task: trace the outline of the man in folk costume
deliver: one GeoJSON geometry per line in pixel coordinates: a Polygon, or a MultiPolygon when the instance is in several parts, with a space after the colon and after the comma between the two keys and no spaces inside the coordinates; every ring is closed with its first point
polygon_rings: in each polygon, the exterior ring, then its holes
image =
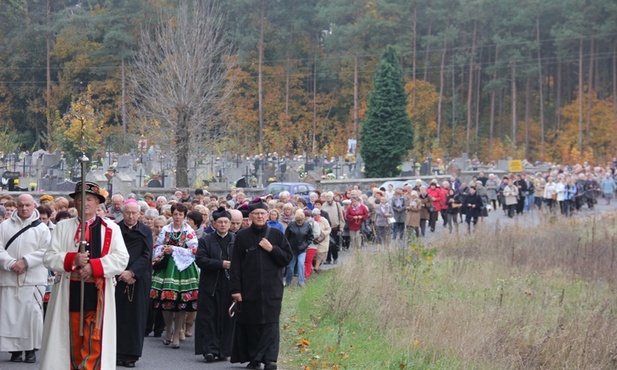
{"type": "Polygon", "coordinates": [[[24,193],[17,198],[17,211],[8,219],[0,224],[0,351],[10,351],[12,355],[10,361],[32,363],[36,361],[35,350],[41,348],[41,343],[43,331],[43,299],[47,282],[47,271],[42,263],[43,255],[50,244],[51,236],[48,227],[39,221],[39,215],[33,197],[24,193]],[[22,355],[25,350],[25,359],[22,355]]]}
{"type": "Polygon", "coordinates": [[[116,338],[115,277],[125,270],[129,257],[119,226],[112,222],[96,216],[96,210],[99,204],[105,201],[105,197],[101,195],[101,189],[96,183],[84,182],[85,196],[82,200],[82,182],[76,185],[75,192],[69,195],[74,199],[79,216],[59,222],[53,232],[51,245],[44,255],[43,262],[46,267],[57,273],[46,315],[41,356],[41,370],[78,369],[94,370],[115,368],[116,356],[116,338]],[[87,243],[85,254],[79,252],[82,221],[87,223],[84,237],[87,243]],[[80,332],[81,281],[84,282],[83,310],[84,314],[83,329],[83,337],[80,332]],[[82,201],[85,211],[82,215],[82,201]]]}
{"type": "Polygon", "coordinates": [[[212,213],[213,223],[216,233],[206,234],[200,238],[196,256],[196,263],[201,269],[199,289],[198,307],[195,331],[196,335],[195,342],[195,354],[204,356],[205,362],[212,362],[218,360],[224,360],[231,355],[231,348],[233,329],[233,319],[228,316],[228,308],[232,302],[229,287],[231,260],[235,235],[229,231],[231,215],[224,207],[220,207],[212,213]]]}
{"type": "Polygon", "coordinates": [[[139,221],[140,213],[140,207],[136,200],[130,199],[123,206],[123,220],[118,223],[129,255],[128,267],[117,277],[118,283],[115,290],[117,322],[116,328],[117,332],[117,366],[135,367],[135,362],[139,360],[142,354],[148,309],[150,301],[150,294],[152,275],[152,263],[151,258],[153,247],[153,240],[151,228],[139,221]]]}
{"type": "Polygon", "coordinates": [[[236,305],[236,322],[232,347],[231,363],[248,362],[248,369],[259,369],[264,362],[264,369],[269,370],[277,369],[276,361],[278,357],[280,336],[279,323],[283,294],[283,269],[292,260],[292,252],[289,243],[281,231],[267,226],[268,208],[259,198],[249,204],[251,225],[239,231],[236,237],[231,261],[230,280],[230,289],[236,305]]]}

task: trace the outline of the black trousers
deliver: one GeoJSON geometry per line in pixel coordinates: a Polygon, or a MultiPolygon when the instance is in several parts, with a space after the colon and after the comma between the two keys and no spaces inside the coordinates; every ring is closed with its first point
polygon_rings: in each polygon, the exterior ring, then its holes
{"type": "Polygon", "coordinates": [[[327,255],[326,261],[338,260],[338,251],[340,247],[340,236],[338,230],[337,231],[333,231],[331,232],[330,237],[333,241],[333,243],[330,243],[327,255]]]}

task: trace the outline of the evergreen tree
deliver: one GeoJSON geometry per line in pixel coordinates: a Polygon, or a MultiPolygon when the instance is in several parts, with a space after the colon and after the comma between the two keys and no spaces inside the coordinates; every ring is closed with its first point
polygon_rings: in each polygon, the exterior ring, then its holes
{"type": "Polygon", "coordinates": [[[404,82],[396,50],[393,46],[387,46],[382,56],[375,75],[372,92],[369,97],[367,114],[361,130],[361,153],[365,163],[365,172],[368,177],[390,177],[399,174],[397,168],[413,145],[413,127],[406,111],[407,101],[407,96],[404,89],[404,82]]]}

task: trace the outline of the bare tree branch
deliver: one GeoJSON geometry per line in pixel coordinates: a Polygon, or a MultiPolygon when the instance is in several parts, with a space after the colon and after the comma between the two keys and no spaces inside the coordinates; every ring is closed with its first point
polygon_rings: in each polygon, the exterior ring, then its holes
{"type": "Polygon", "coordinates": [[[170,129],[170,134],[166,136],[171,142],[162,144],[174,149],[176,157],[176,176],[177,186],[188,187],[188,155],[196,145],[206,145],[214,140],[220,140],[220,137],[209,137],[206,133],[217,123],[217,116],[222,114],[230,91],[228,78],[228,72],[231,67],[228,57],[233,49],[223,35],[223,17],[217,1],[186,1],[181,3],[172,15],[161,14],[156,25],[152,28],[145,27],[141,32],[140,49],[135,58],[131,79],[135,90],[134,103],[140,115],[161,122],[161,130],[170,129]],[[199,143],[192,139],[200,137],[199,143]]]}

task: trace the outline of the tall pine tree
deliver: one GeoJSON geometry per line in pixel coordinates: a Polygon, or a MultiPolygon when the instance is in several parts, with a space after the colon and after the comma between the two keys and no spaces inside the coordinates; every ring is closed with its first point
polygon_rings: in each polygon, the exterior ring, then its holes
{"type": "Polygon", "coordinates": [[[361,153],[365,163],[365,172],[368,177],[389,177],[398,175],[397,167],[401,164],[404,158],[413,145],[413,128],[406,110],[407,98],[404,88],[404,82],[396,50],[393,46],[387,46],[381,58],[375,74],[372,91],[369,98],[366,118],[362,125],[361,132],[361,153]]]}

